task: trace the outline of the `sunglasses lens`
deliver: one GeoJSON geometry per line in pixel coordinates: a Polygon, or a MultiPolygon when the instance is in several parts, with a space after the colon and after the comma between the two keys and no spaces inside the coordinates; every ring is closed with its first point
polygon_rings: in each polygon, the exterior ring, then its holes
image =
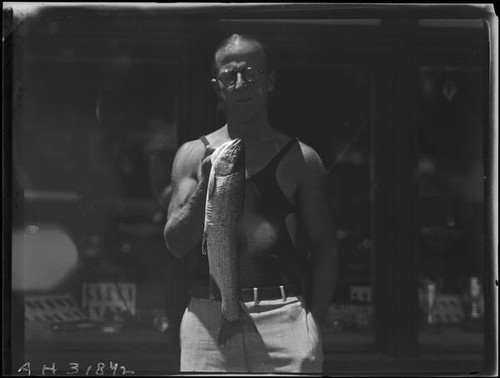
{"type": "Polygon", "coordinates": [[[233,71],[222,71],[219,76],[219,80],[225,85],[227,86],[232,85],[235,81],[236,73],[233,71]]]}
{"type": "Polygon", "coordinates": [[[219,75],[219,81],[226,86],[230,86],[235,84],[237,76],[237,72],[241,72],[243,80],[248,83],[252,83],[257,81],[259,79],[260,73],[258,70],[252,67],[248,67],[241,71],[230,70],[222,71],[219,75]]]}
{"type": "Polygon", "coordinates": [[[259,77],[259,71],[256,69],[252,67],[247,67],[243,72],[244,80],[251,83],[257,81],[259,77]]]}

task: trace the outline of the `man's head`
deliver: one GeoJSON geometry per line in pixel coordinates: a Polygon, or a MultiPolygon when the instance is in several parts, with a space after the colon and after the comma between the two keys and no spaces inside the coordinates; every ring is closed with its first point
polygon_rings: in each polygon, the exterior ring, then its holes
{"type": "Polygon", "coordinates": [[[212,83],[218,96],[225,102],[228,120],[241,121],[246,122],[256,118],[267,116],[268,95],[274,88],[276,77],[274,70],[270,72],[267,66],[267,58],[264,46],[259,41],[252,37],[235,34],[222,41],[215,53],[213,67],[214,76],[212,83]]]}

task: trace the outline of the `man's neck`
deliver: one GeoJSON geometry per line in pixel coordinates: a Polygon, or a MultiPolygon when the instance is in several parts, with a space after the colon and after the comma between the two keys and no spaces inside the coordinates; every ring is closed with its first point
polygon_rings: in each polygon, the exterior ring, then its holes
{"type": "Polygon", "coordinates": [[[271,126],[266,118],[262,119],[245,122],[236,122],[229,120],[226,126],[227,127],[227,131],[231,139],[238,138],[243,139],[248,142],[254,142],[261,141],[265,139],[269,136],[271,130],[271,126]]]}

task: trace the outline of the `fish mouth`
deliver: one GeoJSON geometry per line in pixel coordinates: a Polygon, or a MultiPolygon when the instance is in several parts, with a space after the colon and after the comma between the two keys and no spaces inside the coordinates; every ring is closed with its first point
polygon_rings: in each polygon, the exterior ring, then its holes
{"type": "Polygon", "coordinates": [[[217,162],[215,165],[217,170],[217,174],[223,176],[232,174],[245,168],[245,146],[243,140],[239,138],[227,142],[221,146],[221,150],[217,158],[217,162]]]}

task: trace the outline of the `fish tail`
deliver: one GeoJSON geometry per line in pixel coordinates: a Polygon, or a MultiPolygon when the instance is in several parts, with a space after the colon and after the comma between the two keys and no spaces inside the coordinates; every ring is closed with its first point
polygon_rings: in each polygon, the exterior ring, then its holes
{"type": "Polygon", "coordinates": [[[241,304],[242,309],[241,310],[242,313],[245,318],[248,319],[248,323],[254,330],[257,334],[259,334],[258,330],[255,324],[254,320],[247,311],[246,312],[244,308],[243,310],[243,304],[241,304]]]}
{"type": "Polygon", "coordinates": [[[220,324],[218,334],[218,344],[220,348],[224,347],[230,339],[242,330],[243,322],[248,323],[253,329],[256,334],[260,334],[256,326],[254,321],[245,309],[243,304],[240,301],[239,306],[239,311],[242,315],[236,320],[231,321],[227,320],[225,316],[221,313],[220,324]],[[245,321],[244,317],[245,318],[249,321],[245,321]]]}
{"type": "Polygon", "coordinates": [[[221,306],[221,313],[218,334],[218,344],[222,349],[229,340],[235,335],[241,331],[242,323],[242,318],[241,314],[245,313],[243,309],[241,304],[238,302],[236,309],[237,313],[226,314],[225,307],[221,306]],[[230,321],[230,316],[232,317],[230,321]]]}
{"type": "Polygon", "coordinates": [[[241,319],[233,321],[228,320],[221,314],[219,330],[218,331],[218,340],[217,340],[219,347],[223,348],[231,338],[241,331],[241,319]]]}

